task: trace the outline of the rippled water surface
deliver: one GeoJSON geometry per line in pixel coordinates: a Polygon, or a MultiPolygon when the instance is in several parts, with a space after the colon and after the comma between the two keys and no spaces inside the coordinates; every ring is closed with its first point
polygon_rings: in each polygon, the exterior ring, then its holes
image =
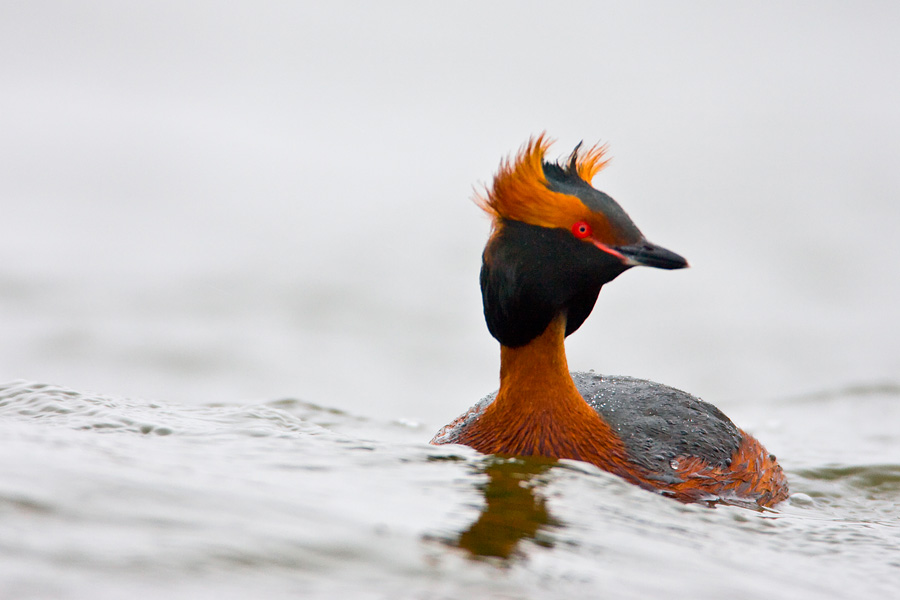
{"type": "Polygon", "coordinates": [[[555,464],[485,458],[462,447],[432,447],[423,443],[432,430],[418,424],[376,421],[290,399],[236,406],[183,406],[87,394],[43,384],[16,382],[0,387],[0,433],[4,446],[0,484],[0,574],[4,598],[227,597],[307,597],[311,594],[359,598],[439,598],[676,597],[889,598],[900,584],[900,436],[893,425],[899,418],[900,389],[850,389],[782,402],[780,424],[757,428],[755,433],[779,449],[795,495],[773,511],[685,505],[636,488],[587,465],[571,461],[555,464]],[[835,439],[854,451],[831,462],[820,462],[835,439]]]}

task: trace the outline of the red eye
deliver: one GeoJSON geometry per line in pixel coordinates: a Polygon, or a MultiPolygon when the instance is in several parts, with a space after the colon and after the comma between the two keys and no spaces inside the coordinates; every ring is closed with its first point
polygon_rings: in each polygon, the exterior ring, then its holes
{"type": "Polygon", "coordinates": [[[572,225],[572,232],[577,238],[582,239],[586,238],[591,236],[592,232],[591,228],[589,224],[583,221],[579,221],[572,225]]]}

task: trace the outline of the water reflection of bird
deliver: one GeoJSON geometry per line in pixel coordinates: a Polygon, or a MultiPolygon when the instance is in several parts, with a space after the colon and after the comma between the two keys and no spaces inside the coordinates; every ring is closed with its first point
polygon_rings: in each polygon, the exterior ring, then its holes
{"type": "Polygon", "coordinates": [[[542,546],[553,547],[554,541],[548,530],[563,525],[549,513],[546,498],[538,491],[546,482],[540,478],[553,465],[546,458],[488,459],[480,470],[487,476],[487,482],[478,485],[486,503],[477,520],[464,530],[454,542],[456,546],[467,550],[474,556],[507,559],[515,557],[520,542],[527,540],[542,546]]]}
{"type": "Polygon", "coordinates": [[[634,265],[676,270],[688,266],[683,257],[647,241],[622,208],[612,198],[589,185],[596,173],[606,165],[602,145],[582,152],[578,146],[563,165],[543,160],[550,143],[542,136],[529,142],[514,160],[503,163],[481,205],[493,220],[493,230],[484,251],[481,281],[485,317],[491,334],[501,343],[500,388],[443,429],[432,439],[432,444],[461,443],[484,453],[565,458],[586,461],[648,489],[654,489],[683,501],[729,501],[769,506],[786,498],[789,490],[780,466],[755,438],[744,432],[715,407],[679,390],[645,380],[568,371],[563,339],[578,329],[592,310],[602,286],[634,265]]]}

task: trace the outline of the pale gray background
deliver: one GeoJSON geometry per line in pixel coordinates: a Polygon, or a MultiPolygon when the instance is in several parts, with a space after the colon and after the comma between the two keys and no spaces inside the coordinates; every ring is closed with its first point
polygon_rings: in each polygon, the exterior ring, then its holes
{"type": "Polygon", "coordinates": [[[415,418],[439,426],[497,385],[498,352],[482,321],[477,275],[488,222],[470,200],[474,189],[489,181],[500,160],[541,130],[558,139],[552,156],[564,155],[580,140],[609,142],[614,161],[594,182],[621,203],[651,240],[687,256],[693,268],[682,272],[632,271],[604,290],[592,319],[569,341],[570,367],[654,378],[723,404],[777,398],[843,386],[897,382],[900,226],[900,5],[882,2],[767,3],[745,7],[723,3],[474,2],[428,3],[7,2],[0,9],[0,379],[28,378],[109,394],[187,403],[238,402],[293,396],[362,414],[415,418]]]}

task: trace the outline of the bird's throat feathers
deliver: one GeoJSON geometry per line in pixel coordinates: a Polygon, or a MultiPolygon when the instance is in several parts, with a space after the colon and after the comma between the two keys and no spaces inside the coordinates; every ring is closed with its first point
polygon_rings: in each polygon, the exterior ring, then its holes
{"type": "Polygon", "coordinates": [[[515,348],[501,347],[501,385],[496,399],[486,410],[474,427],[465,432],[461,441],[485,453],[553,456],[601,462],[609,469],[618,471],[610,460],[624,454],[624,447],[615,437],[608,425],[584,402],[569,373],[564,348],[565,318],[560,316],[553,320],[542,334],[523,347],[515,348]]]}

